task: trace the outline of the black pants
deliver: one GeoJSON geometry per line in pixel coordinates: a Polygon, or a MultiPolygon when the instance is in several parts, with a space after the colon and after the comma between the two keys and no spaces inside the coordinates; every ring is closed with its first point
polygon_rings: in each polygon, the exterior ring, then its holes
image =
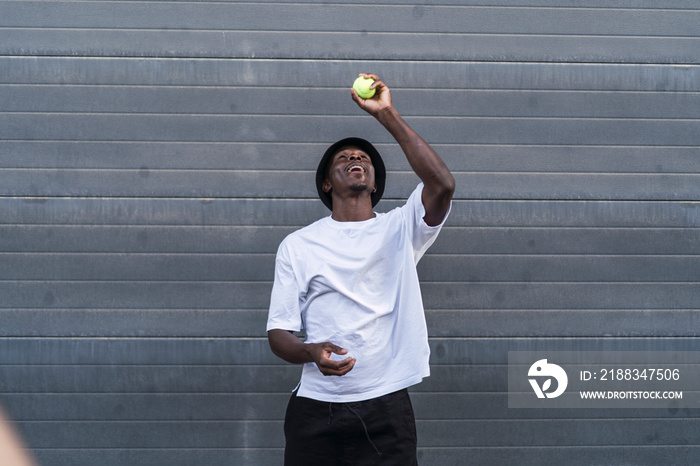
{"type": "Polygon", "coordinates": [[[408,393],[406,389],[366,401],[347,403],[330,403],[299,397],[294,392],[288,404],[284,428],[286,440],[285,457],[285,466],[382,465],[392,465],[409,466],[417,465],[416,450],[417,443],[414,413],[408,393]]]}

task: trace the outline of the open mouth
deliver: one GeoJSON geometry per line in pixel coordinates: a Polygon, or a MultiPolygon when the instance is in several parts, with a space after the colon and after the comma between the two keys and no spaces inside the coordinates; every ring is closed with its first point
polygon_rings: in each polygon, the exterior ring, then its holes
{"type": "Polygon", "coordinates": [[[366,172],[365,168],[361,165],[357,164],[352,164],[354,165],[349,166],[346,171],[349,173],[353,173],[357,172],[364,173],[366,172]]]}

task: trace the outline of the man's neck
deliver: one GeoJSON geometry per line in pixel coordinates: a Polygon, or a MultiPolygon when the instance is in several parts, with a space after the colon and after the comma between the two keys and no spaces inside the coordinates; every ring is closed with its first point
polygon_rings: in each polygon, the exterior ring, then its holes
{"type": "Polygon", "coordinates": [[[372,209],[371,200],[366,198],[349,198],[341,201],[334,199],[333,204],[332,219],[341,222],[355,222],[367,220],[375,217],[375,213],[372,209]]]}

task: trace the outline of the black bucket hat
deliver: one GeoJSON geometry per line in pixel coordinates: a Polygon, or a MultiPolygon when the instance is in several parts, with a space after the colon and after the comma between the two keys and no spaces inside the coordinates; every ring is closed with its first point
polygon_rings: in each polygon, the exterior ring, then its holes
{"type": "Polygon", "coordinates": [[[379,153],[371,143],[363,139],[355,137],[351,137],[340,140],[333,144],[327,149],[318,166],[316,174],[316,185],[319,197],[326,207],[332,210],[332,197],[330,193],[323,191],[322,186],[326,176],[326,169],[329,161],[340,149],[351,146],[356,147],[368,154],[374,167],[375,173],[376,191],[371,194],[372,208],[377,204],[383,195],[386,178],[386,170],[382,159],[379,153]]]}

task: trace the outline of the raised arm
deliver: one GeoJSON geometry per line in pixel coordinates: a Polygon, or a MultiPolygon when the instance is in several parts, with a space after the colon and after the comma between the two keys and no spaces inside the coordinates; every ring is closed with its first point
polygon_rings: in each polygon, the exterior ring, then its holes
{"type": "Polygon", "coordinates": [[[367,99],[360,98],[355,91],[351,89],[352,98],[360,107],[374,117],[390,132],[402,149],[411,167],[424,184],[422,200],[426,213],[424,219],[427,224],[433,226],[440,224],[443,220],[448,210],[455,188],[455,180],[444,162],[428,143],[423,140],[405,121],[393,107],[390,91],[387,85],[374,74],[362,73],[361,75],[375,80],[372,86],[376,91],[374,97],[367,99]]]}

